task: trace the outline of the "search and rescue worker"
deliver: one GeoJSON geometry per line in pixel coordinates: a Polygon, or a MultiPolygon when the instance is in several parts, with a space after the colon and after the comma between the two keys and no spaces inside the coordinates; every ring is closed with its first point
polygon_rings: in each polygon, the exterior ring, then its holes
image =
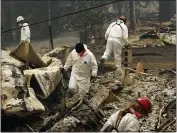
{"type": "Polygon", "coordinates": [[[128,45],[128,29],[126,25],[126,18],[125,16],[121,16],[117,21],[110,24],[105,34],[105,40],[107,40],[106,47],[106,49],[100,61],[100,65],[103,65],[105,60],[106,60],[110,57],[112,53],[114,54],[115,62],[117,70],[117,72],[121,75],[123,75],[124,74],[121,66],[121,58],[122,48],[127,45],[128,45]]]}
{"type": "Polygon", "coordinates": [[[110,116],[110,117],[104,125],[101,130],[101,132],[109,132],[113,131],[120,132],[138,132],[140,129],[140,124],[139,120],[143,115],[146,116],[147,116],[148,113],[151,112],[151,108],[152,104],[150,100],[146,97],[142,97],[132,103],[131,104],[129,107],[123,110],[119,110],[110,116]]]}
{"type": "Polygon", "coordinates": [[[98,67],[96,59],[92,52],[89,50],[88,50],[86,45],[82,43],[77,43],[75,46],[75,48],[69,55],[64,66],[64,70],[62,71],[66,71],[71,67],[72,67],[71,76],[69,82],[69,91],[71,95],[73,95],[77,93],[81,93],[84,94],[88,92],[89,91],[90,83],[90,79],[92,78],[96,78],[98,69],[98,67]]]}
{"type": "Polygon", "coordinates": [[[30,39],[31,35],[30,30],[28,23],[26,23],[24,22],[24,18],[21,16],[19,16],[16,21],[17,21],[17,24],[20,28],[21,26],[21,42],[24,41],[28,41],[30,44],[30,39]]]}

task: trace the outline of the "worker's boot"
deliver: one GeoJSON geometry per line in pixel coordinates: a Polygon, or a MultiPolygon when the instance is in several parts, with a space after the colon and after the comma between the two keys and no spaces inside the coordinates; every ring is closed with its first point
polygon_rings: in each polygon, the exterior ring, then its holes
{"type": "Polygon", "coordinates": [[[104,65],[105,60],[106,59],[102,58],[100,60],[100,66],[103,65],[104,65]]]}

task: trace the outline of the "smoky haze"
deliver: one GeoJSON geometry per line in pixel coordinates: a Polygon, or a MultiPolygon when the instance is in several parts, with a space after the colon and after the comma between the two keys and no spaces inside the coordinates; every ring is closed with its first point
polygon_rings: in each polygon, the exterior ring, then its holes
{"type": "MultiPolygon", "coordinates": [[[[138,26],[138,22],[142,19],[150,17],[159,19],[161,21],[169,20],[176,12],[176,1],[165,1],[161,2],[157,1],[134,1],[134,7],[130,6],[132,5],[130,1],[122,1],[88,11],[65,17],[57,19],[51,21],[52,29],[52,33],[54,40],[55,44],[55,38],[63,37],[64,36],[68,37],[68,34],[65,35],[64,33],[68,32],[70,36],[74,35],[76,39],[73,41],[78,41],[78,38],[83,31],[85,31],[85,35],[87,39],[92,35],[100,37],[104,37],[104,31],[106,27],[110,22],[115,20],[121,15],[126,15],[128,22],[130,26],[135,28],[138,26]],[[130,10],[136,11],[130,15],[130,10]]],[[[38,22],[70,13],[77,11],[86,9],[98,5],[107,3],[112,1],[100,1],[95,0],[91,1],[2,1],[2,22],[3,30],[8,30],[13,28],[17,28],[16,19],[19,16],[23,16],[26,22],[30,24],[38,22]]],[[[43,40],[49,40],[49,31],[48,26],[49,22],[45,22],[39,24],[30,26],[31,32],[31,37],[32,43],[36,41],[43,40]]],[[[16,30],[5,33],[2,34],[3,41],[3,45],[18,45],[20,40],[20,29],[16,30]]]]}

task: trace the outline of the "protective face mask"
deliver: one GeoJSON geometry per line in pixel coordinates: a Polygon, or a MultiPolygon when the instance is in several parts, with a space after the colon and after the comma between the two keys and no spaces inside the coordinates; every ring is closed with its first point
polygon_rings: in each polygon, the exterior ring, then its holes
{"type": "Polygon", "coordinates": [[[139,118],[141,118],[142,117],[141,112],[140,114],[137,110],[136,112],[132,107],[130,110],[130,111],[133,115],[134,114],[139,118]]]}
{"type": "Polygon", "coordinates": [[[82,57],[84,54],[86,50],[84,50],[84,51],[80,53],[80,57],[82,57]]]}

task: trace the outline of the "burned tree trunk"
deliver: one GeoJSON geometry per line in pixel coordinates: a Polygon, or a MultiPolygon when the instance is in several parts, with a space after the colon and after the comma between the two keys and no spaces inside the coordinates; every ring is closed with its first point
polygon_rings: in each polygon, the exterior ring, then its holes
{"type": "Polygon", "coordinates": [[[170,10],[171,12],[170,11],[171,15],[175,15],[176,13],[176,1],[174,0],[173,1],[169,1],[170,3],[170,10]]]}
{"type": "MultiPolygon", "coordinates": [[[[12,28],[11,23],[11,8],[9,8],[10,6],[10,1],[2,1],[2,23],[1,23],[3,28],[5,29],[3,30],[11,29],[12,28]]],[[[12,41],[12,32],[6,32],[8,33],[4,33],[2,34],[3,40],[4,43],[8,42],[11,43],[12,41]]]]}
{"type": "MultiPolygon", "coordinates": [[[[11,18],[11,26],[12,28],[16,28],[17,27],[16,24],[16,16],[17,18],[16,13],[16,7],[15,9],[16,5],[15,2],[11,1],[10,2],[10,10],[11,14],[10,12],[11,18]]],[[[15,30],[14,30],[10,33],[12,33],[12,39],[13,41],[17,41],[17,31],[15,30]]],[[[18,38],[21,38],[20,37],[18,34],[18,38]]],[[[21,40],[18,39],[18,40],[19,41],[21,40]]]]}
{"type": "Polygon", "coordinates": [[[129,5],[130,3],[130,26],[133,31],[136,31],[137,29],[136,17],[135,10],[135,1],[130,1],[129,5]]]}
{"type": "Polygon", "coordinates": [[[114,9],[117,13],[117,17],[120,17],[122,14],[122,6],[121,2],[116,2],[118,3],[114,3],[113,6],[114,9]]]}
{"type": "MultiPolygon", "coordinates": [[[[60,16],[59,7],[60,9],[60,4],[57,4],[61,1],[51,1],[50,5],[51,9],[50,15],[51,13],[51,18],[55,18],[59,16],[60,16]]],[[[55,19],[57,20],[53,20],[51,21],[52,31],[53,37],[56,37],[56,35],[58,28],[59,23],[59,19],[55,19]]]]}
{"type": "Polygon", "coordinates": [[[173,1],[159,1],[159,18],[160,22],[171,20],[170,19],[171,16],[170,16],[172,8],[171,10],[171,6],[170,6],[173,1]]]}
{"type": "Polygon", "coordinates": [[[120,1],[118,4],[118,16],[119,18],[122,14],[122,5],[120,1]]]}
{"type": "Polygon", "coordinates": [[[83,44],[87,44],[87,23],[86,25],[85,23],[84,30],[80,32],[80,42],[85,43],[83,44]]]}

